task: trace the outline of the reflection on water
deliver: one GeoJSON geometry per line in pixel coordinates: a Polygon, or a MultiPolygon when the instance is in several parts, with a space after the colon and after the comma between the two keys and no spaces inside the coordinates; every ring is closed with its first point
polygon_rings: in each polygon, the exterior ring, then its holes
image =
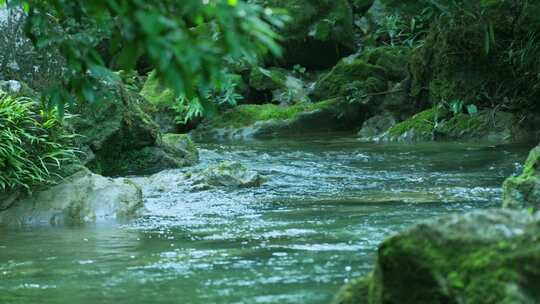
{"type": "MultiPolygon", "coordinates": [[[[360,143],[349,137],[321,137],[246,143],[200,143],[202,162],[199,168],[224,160],[237,160],[267,176],[269,183],[258,189],[224,190],[189,192],[181,186],[169,192],[147,193],[147,216],[132,223],[101,225],[76,229],[46,228],[30,228],[20,231],[0,231],[0,303],[297,303],[328,303],[339,287],[347,280],[370,271],[373,267],[375,250],[382,239],[420,220],[444,214],[497,206],[500,202],[500,185],[505,177],[516,171],[517,163],[523,161],[530,146],[494,146],[464,144],[380,145],[360,143]]],[[[169,173],[179,174],[189,169],[169,173]]]]}

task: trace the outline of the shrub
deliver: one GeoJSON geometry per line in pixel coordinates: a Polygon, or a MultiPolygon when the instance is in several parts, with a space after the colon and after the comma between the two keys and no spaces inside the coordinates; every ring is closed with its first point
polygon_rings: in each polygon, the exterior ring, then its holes
{"type": "Polygon", "coordinates": [[[63,165],[75,159],[75,149],[69,145],[73,136],[65,131],[55,111],[40,110],[40,105],[30,98],[23,97],[15,98],[0,91],[0,192],[4,192],[23,189],[29,191],[32,186],[52,183],[58,177],[63,165]]]}

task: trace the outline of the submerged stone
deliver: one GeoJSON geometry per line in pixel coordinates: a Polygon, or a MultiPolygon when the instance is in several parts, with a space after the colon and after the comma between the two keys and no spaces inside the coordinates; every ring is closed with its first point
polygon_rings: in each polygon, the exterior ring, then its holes
{"type": "Polygon", "coordinates": [[[10,226],[59,225],[78,225],[116,219],[128,219],[138,216],[144,206],[141,189],[128,179],[121,178],[117,179],[106,178],[92,173],[85,169],[67,178],[61,183],[48,189],[36,191],[30,195],[19,196],[6,211],[0,211],[0,225],[10,226]]]}
{"type": "Polygon", "coordinates": [[[540,215],[508,210],[490,210],[447,216],[422,223],[383,242],[378,251],[378,259],[374,273],[362,279],[355,280],[341,290],[333,303],[338,304],[426,303],[538,303],[540,296],[537,287],[540,282],[540,215]]]}

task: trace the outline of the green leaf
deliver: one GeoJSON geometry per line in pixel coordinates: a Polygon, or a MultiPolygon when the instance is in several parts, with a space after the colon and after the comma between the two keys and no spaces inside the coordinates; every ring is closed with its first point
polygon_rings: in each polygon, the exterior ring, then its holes
{"type": "Polygon", "coordinates": [[[476,105],[475,104],[471,104],[467,106],[467,111],[469,115],[474,116],[478,114],[478,109],[476,105]]]}

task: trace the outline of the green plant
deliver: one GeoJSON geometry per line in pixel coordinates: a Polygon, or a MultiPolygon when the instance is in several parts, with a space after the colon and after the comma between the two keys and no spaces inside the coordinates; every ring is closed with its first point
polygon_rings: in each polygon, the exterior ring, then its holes
{"type": "Polygon", "coordinates": [[[69,144],[74,136],[65,132],[56,110],[49,111],[39,110],[39,106],[34,100],[25,97],[15,98],[0,91],[0,191],[10,191],[24,189],[29,191],[31,186],[38,184],[45,184],[53,182],[60,171],[62,165],[75,159],[76,150],[69,144]]]}
{"type": "Polygon", "coordinates": [[[276,41],[279,37],[273,29],[281,27],[283,19],[257,5],[234,0],[170,0],[150,1],[128,0],[92,1],[80,0],[0,0],[0,6],[4,4],[24,6],[27,12],[26,33],[38,49],[58,49],[66,60],[67,66],[63,77],[46,92],[49,103],[57,104],[61,115],[66,103],[81,102],[93,102],[100,98],[96,88],[100,82],[119,81],[119,77],[112,72],[116,70],[133,70],[139,58],[145,58],[154,68],[162,83],[175,91],[178,96],[184,94],[199,111],[211,111],[216,107],[205,97],[208,90],[219,86],[223,79],[222,69],[224,58],[229,57],[234,59],[269,52],[279,56],[281,50],[276,41]],[[105,42],[110,58],[104,58],[97,48],[105,42]]]}
{"type": "Polygon", "coordinates": [[[307,70],[306,68],[299,64],[295,64],[293,67],[293,73],[295,73],[301,75],[305,74],[307,70]]]}

